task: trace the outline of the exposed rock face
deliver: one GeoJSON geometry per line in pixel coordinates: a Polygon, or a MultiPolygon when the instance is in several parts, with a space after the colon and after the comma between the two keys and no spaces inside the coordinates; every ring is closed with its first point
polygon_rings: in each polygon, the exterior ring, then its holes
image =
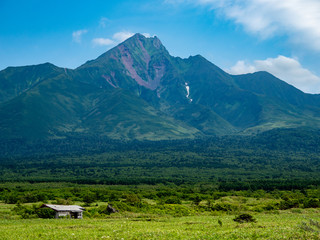
{"type": "Polygon", "coordinates": [[[154,38],[153,45],[155,48],[160,49],[160,48],[162,45],[161,41],[155,36],[154,38]]]}
{"type": "Polygon", "coordinates": [[[118,88],[118,86],[117,82],[115,78],[115,73],[113,72],[111,72],[109,77],[109,75],[102,75],[102,76],[112,87],[117,88],[118,88]]]}
{"type": "Polygon", "coordinates": [[[121,45],[119,48],[121,55],[121,61],[125,67],[128,72],[126,73],[135,80],[138,84],[147,88],[151,89],[150,85],[147,81],[143,80],[137,72],[133,65],[134,63],[132,56],[128,48],[125,47],[127,46],[121,45]]]}
{"type": "Polygon", "coordinates": [[[107,210],[109,213],[115,213],[120,212],[118,210],[113,207],[109,204],[108,203],[107,210]]]}
{"type": "Polygon", "coordinates": [[[149,67],[149,63],[151,59],[150,55],[149,54],[143,45],[143,44],[140,39],[138,39],[138,43],[142,52],[143,56],[142,60],[144,60],[146,64],[146,68],[148,69],[149,67]]]}
{"type": "MultiPolygon", "coordinates": [[[[160,86],[161,80],[165,73],[166,68],[164,62],[153,61],[154,56],[150,55],[144,44],[144,37],[142,38],[138,35],[136,35],[136,40],[132,46],[129,42],[127,45],[123,44],[118,46],[121,62],[125,67],[127,71],[127,75],[134,79],[139,85],[151,90],[155,90],[160,86]],[[134,51],[139,48],[138,56],[135,56],[136,53],[134,51]],[[137,61],[137,57],[138,57],[140,61],[137,61]]],[[[153,46],[157,49],[161,50],[162,45],[159,39],[155,37],[152,42],[153,46]]]]}

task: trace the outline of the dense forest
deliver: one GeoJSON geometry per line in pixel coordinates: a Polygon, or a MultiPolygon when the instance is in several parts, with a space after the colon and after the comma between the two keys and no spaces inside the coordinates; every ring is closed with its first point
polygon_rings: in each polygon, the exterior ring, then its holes
{"type": "Polygon", "coordinates": [[[166,183],[183,184],[206,183],[216,184],[220,190],[261,189],[300,189],[310,186],[319,184],[320,156],[320,137],[319,130],[300,128],[302,129],[283,129],[266,132],[253,136],[233,136],[215,137],[192,140],[144,141],[125,141],[94,137],[70,136],[66,139],[37,142],[26,142],[22,140],[15,140],[0,143],[0,153],[1,159],[0,178],[2,182],[14,181],[43,182],[65,182],[99,184],[149,184],[166,183]]]}

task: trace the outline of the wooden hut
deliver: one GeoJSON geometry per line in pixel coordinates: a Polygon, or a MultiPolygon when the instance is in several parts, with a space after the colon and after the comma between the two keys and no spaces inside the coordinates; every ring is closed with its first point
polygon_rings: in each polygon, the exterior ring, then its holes
{"type": "Polygon", "coordinates": [[[82,207],[77,205],[58,205],[44,204],[40,207],[43,208],[49,208],[54,210],[55,212],[55,218],[66,217],[77,219],[81,219],[83,218],[83,214],[81,213],[86,209],[82,207]]]}

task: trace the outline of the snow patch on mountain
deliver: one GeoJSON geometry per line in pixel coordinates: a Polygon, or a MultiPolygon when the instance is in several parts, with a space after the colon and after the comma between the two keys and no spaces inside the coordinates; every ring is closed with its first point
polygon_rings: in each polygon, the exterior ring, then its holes
{"type": "Polygon", "coordinates": [[[185,86],[187,93],[186,97],[191,101],[189,102],[191,102],[194,100],[190,98],[190,85],[189,87],[187,82],[185,82],[185,86]]]}

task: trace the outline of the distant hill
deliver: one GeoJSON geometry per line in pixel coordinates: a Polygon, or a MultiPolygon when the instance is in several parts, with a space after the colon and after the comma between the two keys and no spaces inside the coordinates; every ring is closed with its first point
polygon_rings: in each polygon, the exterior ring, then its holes
{"type": "Polygon", "coordinates": [[[73,70],[60,68],[48,63],[33,66],[19,67],[10,67],[0,72],[0,140],[19,139],[39,140],[58,139],[73,135],[88,137],[97,136],[128,140],[136,139],[141,140],[191,139],[216,135],[253,134],[279,128],[291,128],[306,127],[320,129],[320,95],[306,94],[266,72],[260,72],[235,76],[227,73],[199,55],[184,59],[172,57],[157,37],[147,38],[140,34],[137,34],[93,60],[73,70]]]}

